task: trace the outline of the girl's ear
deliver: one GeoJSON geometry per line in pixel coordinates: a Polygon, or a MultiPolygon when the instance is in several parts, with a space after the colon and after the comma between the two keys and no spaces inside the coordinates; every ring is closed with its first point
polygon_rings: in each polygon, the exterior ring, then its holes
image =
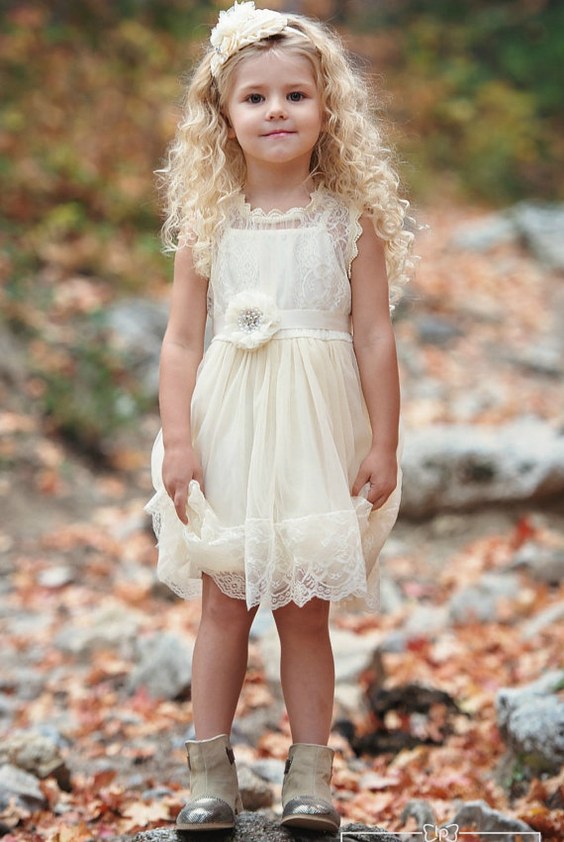
{"type": "Polygon", "coordinates": [[[227,115],[223,111],[222,113],[223,119],[224,119],[227,127],[228,133],[228,138],[231,139],[236,139],[236,135],[234,130],[231,125],[230,121],[227,115]]]}

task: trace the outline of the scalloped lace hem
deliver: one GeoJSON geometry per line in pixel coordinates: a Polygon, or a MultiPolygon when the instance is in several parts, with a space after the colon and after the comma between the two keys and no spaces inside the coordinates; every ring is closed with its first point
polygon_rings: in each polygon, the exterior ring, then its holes
{"type": "Polygon", "coordinates": [[[158,576],[171,590],[184,599],[200,596],[202,574],[208,574],[227,596],[246,601],[249,608],[261,604],[274,610],[292,602],[301,606],[315,597],[373,611],[378,605],[378,554],[397,517],[399,498],[393,499],[375,514],[364,497],[351,498],[350,510],[312,514],[275,523],[263,518],[250,518],[243,524],[229,527],[221,524],[196,483],[191,482],[187,509],[190,525],[181,524],[167,495],[162,488],[145,507],[152,516],[159,549],[158,576]]]}
{"type": "MultiPolygon", "coordinates": [[[[345,588],[338,592],[330,591],[322,582],[316,587],[301,588],[290,582],[277,594],[266,593],[253,599],[249,599],[246,589],[246,581],[244,575],[234,573],[218,575],[207,573],[224,594],[231,598],[246,601],[248,609],[260,605],[264,608],[274,611],[290,603],[294,603],[301,607],[314,598],[335,603],[352,611],[357,610],[377,611],[379,606],[379,581],[376,569],[366,590],[345,588]]],[[[176,580],[159,576],[160,581],[181,598],[187,600],[200,598],[202,590],[202,578],[193,579],[180,589],[176,580]]]]}

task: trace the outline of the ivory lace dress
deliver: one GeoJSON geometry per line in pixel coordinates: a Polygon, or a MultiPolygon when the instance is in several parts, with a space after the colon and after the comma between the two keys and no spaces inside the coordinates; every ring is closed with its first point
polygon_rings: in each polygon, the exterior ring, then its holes
{"type": "Polygon", "coordinates": [[[205,496],[196,481],[190,483],[187,512],[189,524],[182,525],[163,486],[161,475],[163,452],[161,433],[156,439],[151,460],[155,494],[147,505],[158,537],[158,576],[181,597],[192,598],[201,592],[201,572],[209,574],[226,595],[276,609],[292,601],[301,606],[315,596],[330,601],[350,600],[357,607],[376,608],[378,593],[378,555],[398,515],[400,483],[383,507],[375,512],[364,496],[352,497],[350,491],[359,467],[371,444],[371,428],[362,393],[350,329],[351,294],[349,276],[361,230],[358,211],[348,208],[331,193],[318,188],[305,208],[266,212],[248,207],[242,194],[232,200],[213,252],[208,297],[208,312],[215,333],[199,368],[191,405],[193,442],[203,466],[205,496]]]}

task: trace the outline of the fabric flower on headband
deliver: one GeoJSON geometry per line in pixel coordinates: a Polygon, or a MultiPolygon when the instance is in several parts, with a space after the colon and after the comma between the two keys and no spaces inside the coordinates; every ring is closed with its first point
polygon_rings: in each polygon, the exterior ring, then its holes
{"type": "Polygon", "coordinates": [[[211,75],[216,76],[220,68],[229,57],[244,47],[255,42],[279,33],[283,31],[288,23],[287,17],[278,12],[267,9],[256,9],[254,2],[236,2],[229,10],[220,12],[218,22],[211,32],[210,42],[215,51],[211,59],[211,75]]]}

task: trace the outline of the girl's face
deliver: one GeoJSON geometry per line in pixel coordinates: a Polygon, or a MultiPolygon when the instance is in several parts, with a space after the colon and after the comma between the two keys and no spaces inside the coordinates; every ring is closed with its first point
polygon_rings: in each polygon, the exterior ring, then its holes
{"type": "Polygon", "coordinates": [[[235,70],[226,103],[226,114],[229,124],[229,137],[237,140],[243,152],[248,169],[253,164],[275,168],[281,165],[294,164],[308,172],[312,152],[322,130],[323,111],[311,63],[306,57],[277,50],[269,50],[241,62],[235,70]]]}

